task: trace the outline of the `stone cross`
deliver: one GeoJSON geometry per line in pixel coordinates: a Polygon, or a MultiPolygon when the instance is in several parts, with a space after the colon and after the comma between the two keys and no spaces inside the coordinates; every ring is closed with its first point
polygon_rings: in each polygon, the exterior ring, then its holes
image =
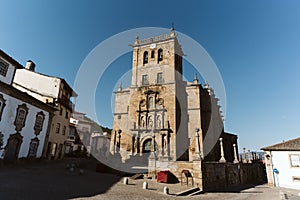
{"type": "Polygon", "coordinates": [[[234,159],[233,163],[239,163],[238,156],[237,158],[237,153],[236,144],[233,144],[234,152],[234,159]]]}
{"type": "Polygon", "coordinates": [[[224,156],[223,141],[222,143],[223,139],[224,138],[221,138],[219,139],[220,143],[221,157],[219,161],[220,162],[225,163],[226,161],[225,157],[224,156]]]}

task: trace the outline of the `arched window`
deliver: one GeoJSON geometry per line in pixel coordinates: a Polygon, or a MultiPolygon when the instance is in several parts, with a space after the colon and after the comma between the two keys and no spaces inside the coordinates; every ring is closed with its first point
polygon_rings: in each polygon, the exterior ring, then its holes
{"type": "Polygon", "coordinates": [[[149,108],[152,109],[153,109],[154,106],[153,97],[150,97],[149,100],[149,108]]]}
{"type": "Polygon", "coordinates": [[[143,60],[143,64],[149,63],[148,62],[148,51],[145,51],[144,53],[143,60]]]}
{"type": "Polygon", "coordinates": [[[163,51],[164,50],[160,49],[158,51],[158,62],[162,61],[163,59],[163,51]]]}
{"type": "Polygon", "coordinates": [[[153,49],[151,52],[151,58],[154,58],[155,57],[155,53],[153,49]]]}

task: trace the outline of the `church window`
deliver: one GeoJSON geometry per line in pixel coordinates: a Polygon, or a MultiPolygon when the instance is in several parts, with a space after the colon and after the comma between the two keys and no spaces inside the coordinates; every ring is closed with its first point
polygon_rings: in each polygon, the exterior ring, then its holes
{"type": "Polygon", "coordinates": [[[8,69],[8,65],[9,67],[8,63],[7,63],[0,59],[0,74],[5,77],[7,73],[8,69]]]}
{"type": "Polygon", "coordinates": [[[2,94],[0,94],[0,120],[1,122],[1,118],[5,105],[6,105],[5,102],[7,100],[4,99],[2,94]]]}
{"type": "Polygon", "coordinates": [[[154,57],[155,53],[153,49],[151,52],[151,58],[154,58],[155,56],[154,57]]]}
{"type": "Polygon", "coordinates": [[[148,85],[149,84],[148,81],[148,75],[143,75],[142,78],[142,85],[148,85]]]}
{"type": "Polygon", "coordinates": [[[160,49],[158,51],[158,62],[162,61],[163,59],[163,51],[164,50],[160,49]]]}
{"type": "Polygon", "coordinates": [[[148,62],[148,51],[145,51],[144,54],[143,60],[143,64],[147,64],[148,62]]]}
{"type": "Polygon", "coordinates": [[[163,81],[162,72],[158,72],[160,73],[157,73],[157,83],[159,84],[163,83],[163,81]]]}
{"type": "Polygon", "coordinates": [[[154,105],[153,98],[154,97],[150,97],[149,100],[149,108],[152,109],[153,109],[154,106],[152,105],[154,105]]]}

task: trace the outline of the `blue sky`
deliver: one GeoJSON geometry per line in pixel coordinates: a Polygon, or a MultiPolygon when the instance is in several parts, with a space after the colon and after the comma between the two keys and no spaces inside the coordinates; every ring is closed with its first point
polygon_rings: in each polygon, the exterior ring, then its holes
{"type": "MultiPolygon", "coordinates": [[[[227,113],[225,121],[225,130],[239,135],[239,146],[257,150],[264,146],[293,138],[299,137],[300,109],[300,77],[300,1],[257,0],[247,1],[236,0],[218,1],[117,1],[75,1],[71,0],[61,1],[6,1],[0,0],[1,11],[0,16],[1,25],[0,38],[0,48],[24,65],[27,59],[33,60],[37,66],[36,70],[42,73],[65,78],[72,85],[79,67],[90,51],[96,47],[99,43],[116,34],[129,29],[143,27],[158,27],[169,28],[174,21],[175,29],[193,38],[203,46],[215,62],[222,76],[225,86],[227,98],[227,113]]],[[[98,103],[96,106],[100,123],[105,126],[112,127],[112,117],[110,107],[110,91],[114,86],[115,77],[121,76],[118,67],[131,69],[131,54],[126,54],[114,62],[111,69],[116,69],[107,72],[107,82],[99,84],[97,94],[98,103]]],[[[187,69],[186,74],[192,75],[187,69]]]]}

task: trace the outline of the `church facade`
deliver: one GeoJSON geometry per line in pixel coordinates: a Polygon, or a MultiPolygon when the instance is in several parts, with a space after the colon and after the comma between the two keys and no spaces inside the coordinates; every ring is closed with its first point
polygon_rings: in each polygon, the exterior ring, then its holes
{"type": "Polygon", "coordinates": [[[219,107],[217,98],[215,98],[214,93],[207,83],[203,86],[198,81],[196,75],[193,82],[184,81],[182,75],[183,72],[182,57],[184,53],[172,27],[170,33],[155,37],[140,40],[137,36],[133,44],[132,69],[132,74],[131,85],[127,88],[120,87],[115,93],[114,121],[111,139],[111,153],[120,155],[124,163],[133,160],[149,165],[147,169],[151,171],[151,160],[155,160],[155,167],[159,169],[170,169],[170,163],[174,162],[211,161],[219,161],[221,157],[230,162],[234,161],[234,144],[237,145],[237,136],[232,134],[224,133],[223,121],[219,107]],[[205,148],[204,140],[207,134],[217,135],[217,140],[210,144],[211,148],[205,148]],[[219,140],[222,136],[222,140],[220,146],[219,140]]]}

